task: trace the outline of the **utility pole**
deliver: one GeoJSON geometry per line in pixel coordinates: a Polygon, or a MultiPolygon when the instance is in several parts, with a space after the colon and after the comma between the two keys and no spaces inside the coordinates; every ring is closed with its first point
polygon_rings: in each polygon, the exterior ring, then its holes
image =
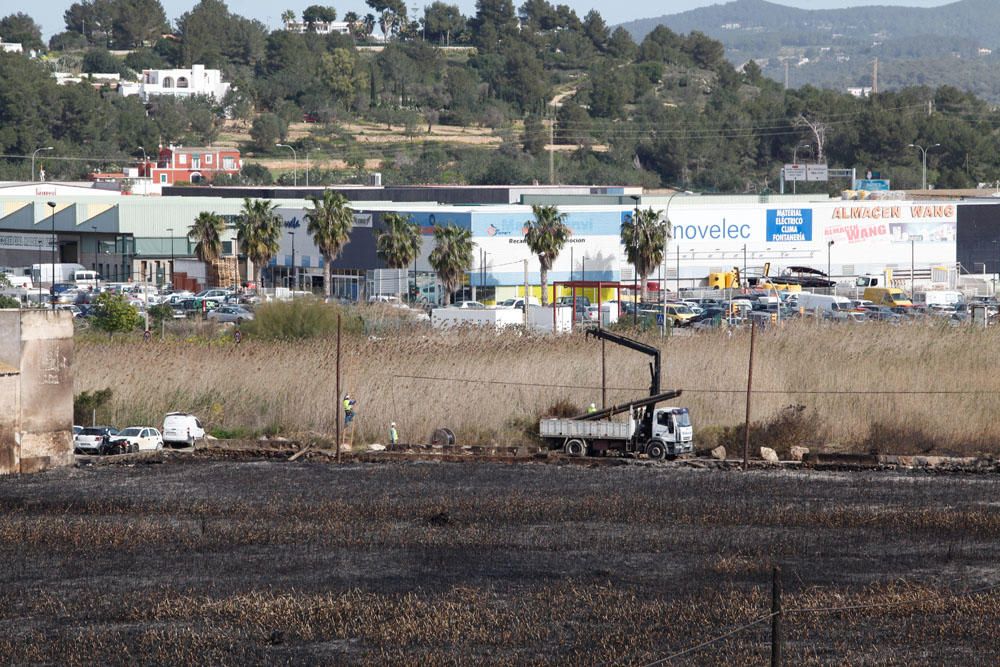
{"type": "Polygon", "coordinates": [[[872,94],[878,94],[878,59],[877,56],[874,60],[873,67],[872,90],[872,94]]]}
{"type": "MultiPolygon", "coordinates": [[[[530,298],[529,297],[529,283],[528,260],[523,260],[524,280],[524,325],[526,330],[528,326],[528,314],[530,298]]],[[[554,304],[552,308],[556,308],[554,304]]],[[[556,333],[554,329],[552,333],[556,333]]]]}
{"type": "Polygon", "coordinates": [[[750,350],[746,401],[745,432],[743,452],[743,469],[748,470],[749,460],[750,425],[753,370],[754,352],[756,332],[755,320],[751,320],[751,327],[750,350]]]}
{"type": "Polygon", "coordinates": [[[554,168],[554,137],[555,115],[554,106],[550,120],[549,155],[549,185],[555,185],[554,168]]]}
{"type": "Polygon", "coordinates": [[[341,412],[342,408],[341,387],[341,316],[338,312],[337,320],[336,356],[335,381],[335,412],[336,458],[337,462],[341,463],[341,412]]]}

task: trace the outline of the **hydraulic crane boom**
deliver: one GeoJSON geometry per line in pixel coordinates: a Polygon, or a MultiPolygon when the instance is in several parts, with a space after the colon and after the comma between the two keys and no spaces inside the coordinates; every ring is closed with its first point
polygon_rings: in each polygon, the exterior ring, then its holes
{"type": "Polygon", "coordinates": [[[574,420],[588,421],[604,419],[612,416],[630,411],[635,408],[654,407],[657,403],[673,399],[681,395],[682,390],[669,390],[662,393],[620,405],[612,405],[611,407],[591,413],[586,413],[573,417],[574,420]]]}
{"type": "Polygon", "coordinates": [[[585,335],[610,341],[636,351],[652,356],[653,360],[650,365],[651,381],[649,396],[654,396],[660,393],[661,365],[661,354],[659,349],[633,339],[613,333],[601,328],[595,327],[587,330],[585,335]]]}

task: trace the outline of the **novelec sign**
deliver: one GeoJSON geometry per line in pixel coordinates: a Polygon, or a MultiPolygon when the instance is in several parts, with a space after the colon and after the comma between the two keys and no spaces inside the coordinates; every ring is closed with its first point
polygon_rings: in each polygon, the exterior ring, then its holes
{"type": "Polygon", "coordinates": [[[807,242],[812,241],[812,209],[782,208],[780,209],[767,209],[766,214],[766,242],[807,242]]]}
{"type": "Polygon", "coordinates": [[[736,240],[750,240],[751,228],[749,224],[743,224],[727,223],[724,218],[721,223],[676,224],[672,226],[672,237],[674,241],[736,240]]]}

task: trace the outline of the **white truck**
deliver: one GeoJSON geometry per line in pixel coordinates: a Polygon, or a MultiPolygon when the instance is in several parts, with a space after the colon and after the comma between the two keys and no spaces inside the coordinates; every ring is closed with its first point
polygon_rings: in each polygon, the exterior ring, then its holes
{"type": "Polygon", "coordinates": [[[566,419],[544,419],[540,421],[539,434],[552,449],[559,448],[571,456],[599,455],[611,450],[646,454],[650,458],[656,460],[693,453],[693,430],[688,409],[681,407],[664,407],[653,410],[652,431],[646,434],[642,420],[636,420],[631,410],[626,421],[566,419]]]}
{"type": "Polygon", "coordinates": [[[45,284],[49,285],[61,282],[72,282],[77,271],[85,271],[84,265],[76,263],[42,263],[38,264],[33,264],[31,268],[31,275],[33,283],[37,284],[45,284]]]}

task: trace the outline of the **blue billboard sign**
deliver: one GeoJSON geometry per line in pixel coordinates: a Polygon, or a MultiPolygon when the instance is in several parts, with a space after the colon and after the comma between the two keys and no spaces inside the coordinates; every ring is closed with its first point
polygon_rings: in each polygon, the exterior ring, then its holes
{"type": "Polygon", "coordinates": [[[858,179],[854,181],[853,188],[855,190],[862,190],[871,192],[878,191],[890,191],[890,179],[858,179]]]}
{"type": "Polygon", "coordinates": [[[803,209],[797,208],[767,209],[766,242],[807,242],[812,240],[812,210],[807,208],[803,209]]]}

